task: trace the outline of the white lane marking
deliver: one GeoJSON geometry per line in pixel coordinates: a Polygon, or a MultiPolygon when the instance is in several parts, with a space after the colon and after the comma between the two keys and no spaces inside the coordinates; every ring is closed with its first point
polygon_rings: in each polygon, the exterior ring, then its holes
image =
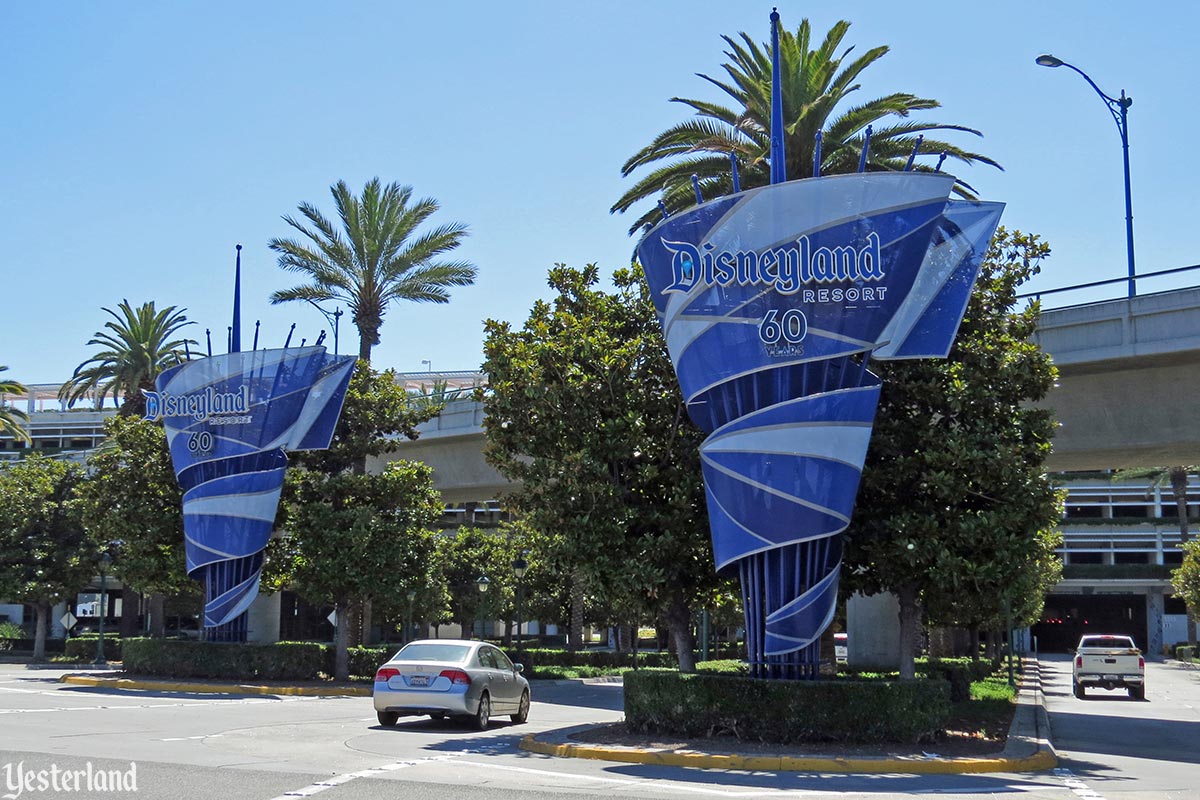
{"type": "Polygon", "coordinates": [[[1056,768],[1054,772],[1073,793],[1080,797],[1089,800],[1104,800],[1103,796],[1096,792],[1079,779],[1067,768],[1056,768]]]}
{"type": "Polygon", "coordinates": [[[334,776],[298,789],[289,791],[271,800],[287,800],[298,797],[307,797],[359,778],[381,776],[393,771],[430,763],[442,762],[457,758],[453,755],[440,755],[411,760],[404,760],[383,765],[379,767],[334,776]]]}
{"type": "Polygon", "coordinates": [[[276,699],[206,700],[199,699],[185,702],[163,703],[146,703],[123,705],[107,705],[18,709],[8,708],[0,708],[0,714],[48,713],[68,711],[123,710],[167,708],[206,708],[239,705],[273,704],[314,700],[320,698],[284,697],[276,699]]]}
{"type": "Polygon", "coordinates": [[[668,790],[690,793],[728,797],[753,797],[778,795],[782,789],[791,796],[829,795],[829,790],[816,791],[792,789],[779,787],[757,791],[737,791],[722,789],[712,789],[694,786],[664,783],[659,780],[634,780],[568,773],[564,773],[548,770],[502,765],[491,763],[460,760],[455,764],[483,767],[492,770],[498,770],[545,776],[552,776],[576,783],[587,781],[594,781],[618,785],[638,787],[643,789],[668,790]]]}
{"type": "Polygon", "coordinates": [[[215,738],[220,738],[223,734],[210,734],[206,735],[199,735],[187,737],[176,737],[159,739],[158,741],[169,742],[180,741],[201,740],[215,738]]]}

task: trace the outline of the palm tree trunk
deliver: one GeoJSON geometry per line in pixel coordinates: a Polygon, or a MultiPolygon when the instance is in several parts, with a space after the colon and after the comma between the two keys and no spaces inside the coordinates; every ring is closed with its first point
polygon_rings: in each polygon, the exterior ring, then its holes
{"type": "MultiPolygon", "coordinates": [[[[1169,474],[1179,522],[1180,542],[1181,550],[1190,540],[1190,536],[1187,507],[1188,471],[1186,467],[1172,467],[1169,474]]],[[[1195,648],[1197,640],[1197,628],[1194,609],[1185,607],[1186,621],[1186,634],[1189,645],[1195,648]]]]}

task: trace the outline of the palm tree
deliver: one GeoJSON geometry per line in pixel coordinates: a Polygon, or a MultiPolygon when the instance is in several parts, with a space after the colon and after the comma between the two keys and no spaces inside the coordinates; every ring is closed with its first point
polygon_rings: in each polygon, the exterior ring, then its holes
{"type": "MultiPolygon", "coordinates": [[[[0,402],[0,434],[10,435],[15,439],[27,443],[31,441],[29,434],[22,423],[27,421],[27,415],[20,410],[0,402]]],[[[17,381],[9,379],[0,379],[0,398],[7,394],[22,394],[27,392],[26,387],[17,381]]],[[[8,366],[0,366],[0,372],[8,371],[8,366]]]]}
{"type": "MultiPolygon", "coordinates": [[[[853,46],[837,54],[851,23],[839,20],[816,49],[810,49],[810,22],[804,18],[794,34],[781,27],[780,34],[780,59],[787,176],[791,179],[812,177],[816,132],[822,131],[821,174],[856,172],[867,126],[872,126],[868,170],[902,170],[924,132],[949,130],[981,135],[977,130],[958,125],[924,123],[908,120],[910,112],[939,108],[939,102],[906,93],[891,93],[851,107],[843,102],[861,87],[857,81],[862,72],[889,51],[886,46],[876,47],[847,62],[853,46]]],[[[770,47],[757,45],[747,33],[739,33],[740,41],[724,35],[729,62],[722,65],[730,80],[698,75],[732,98],[735,107],[680,97],[671,98],[695,110],[697,116],[663,132],[623,164],[624,177],[644,166],[667,161],[644,176],[611,207],[611,212],[624,212],[639,201],[662,193],[662,200],[672,214],[696,202],[690,176],[698,174],[704,197],[714,197],[732,190],[730,154],[737,154],[742,188],[769,184],[771,68],[770,47]]],[[[995,161],[940,140],[925,137],[919,147],[920,154],[945,155],[969,164],[976,161],[999,167],[995,161]]],[[[630,234],[660,219],[659,211],[651,208],[630,227],[630,234]]],[[[971,187],[959,180],[955,190],[962,196],[972,197],[971,187]]],[[[914,170],[933,171],[932,165],[914,163],[914,170]]]]}
{"type": "Polygon", "coordinates": [[[153,390],[155,377],[166,368],[183,360],[187,346],[197,344],[193,339],[173,338],[181,327],[195,323],[186,319],[182,309],[170,306],[158,311],[153,300],[135,309],[124,299],[118,306],[119,313],[107,308],[101,309],[113,317],[87,344],[106,348],[78,366],[71,377],[59,390],[59,397],[72,405],[85,395],[95,392],[95,404],[98,409],[108,395],[123,398],[120,413],[127,415],[142,414],[145,410],[145,399],[140,390],[153,390]]]}
{"type": "Polygon", "coordinates": [[[303,203],[298,208],[311,227],[285,215],[284,220],[307,240],[272,239],[268,246],[279,254],[278,265],[283,269],[302,274],[311,282],[271,294],[272,304],[298,300],[314,302],[337,300],[348,304],[360,337],[359,358],[369,361],[372,347],[380,342],[379,333],[388,304],[397,300],[440,303],[449,302],[447,287],[472,285],[476,276],[476,267],[465,261],[442,261],[438,258],[460,246],[467,227],[458,223],[444,224],[412,238],[416,229],[440,207],[432,197],[412,202],[412,187],[393,183],[383,188],[378,177],[368,181],[358,198],[342,180],[330,188],[340,221],[339,228],[311,204],[303,203]]]}
{"type": "MultiPolygon", "coordinates": [[[[1180,537],[1179,547],[1182,552],[1190,540],[1188,509],[1188,482],[1190,474],[1200,471],[1200,465],[1187,465],[1185,466],[1135,468],[1120,470],[1113,474],[1112,481],[1116,482],[1128,480],[1150,480],[1150,485],[1146,493],[1148,498],[1152,494],[1154,489],[1169,485],[1176,505],[1180,537]]],[[[1196,609],[1185,607],[1186,623],[1186,634],[1189,644],[1195,648],[1197,640],[1196,609]]]]}

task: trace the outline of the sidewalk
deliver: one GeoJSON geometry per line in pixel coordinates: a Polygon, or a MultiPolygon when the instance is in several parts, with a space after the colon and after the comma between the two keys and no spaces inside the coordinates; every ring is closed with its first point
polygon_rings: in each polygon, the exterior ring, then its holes
{"type": "Polygon", "coordinates": [[[962,758],[942,757],[931,754],[918,757],[838,757],[805,755],[781,744],[775,753],[702,752],[694,750],[583,744],[571,740],[573,735],[595,726],[582,726],[526,736],[520,743],[521,750],[560,757],[585,758],[629,763],[719,769],[853,773],[953,774],[997,772],[1030,772],[1051,769],[1059,763],[1049,736],[1049,727],[1038,662],[1027,658],[1017,698],[1017,706],[1004,750],[994,756],[962,758]]]}

